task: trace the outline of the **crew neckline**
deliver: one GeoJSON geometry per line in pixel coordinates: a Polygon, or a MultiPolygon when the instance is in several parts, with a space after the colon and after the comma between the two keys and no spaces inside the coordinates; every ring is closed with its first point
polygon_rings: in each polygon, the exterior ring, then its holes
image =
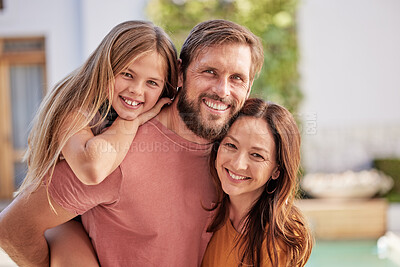
{"type": "Polygon", "coordinates": [[[174,143],[184,148],[191,150],[198,150],[207,151],[207,152],[211,149],[212,143],[213,142],[211,142],[207,144],[201,144],[190,141],[179,135],[175,132],[168,128],[155,118],[152,119],[147,122],[151,124],[152,124],[157,130],[167,138],[171,140],[174,143]]]}

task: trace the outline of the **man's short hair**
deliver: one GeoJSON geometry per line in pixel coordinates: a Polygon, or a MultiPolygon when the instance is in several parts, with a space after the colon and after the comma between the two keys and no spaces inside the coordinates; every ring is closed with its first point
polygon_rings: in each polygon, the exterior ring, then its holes
{"type": "Polygon", "coordinates": [[[241,44],[248,45],[251,51],[251,60],[250,79],[254,80],[255,76],[260,73],[264,60],[264,54],[261,39],[253,34],[250,30],[245,27],[230,21],[218,19],[216,20],[210,20],[199,23],[190,32],[181,49],[180,58],[182,60],[181,69],[184,75],[186,75],[186,71],[191,62],[197,57],[203,48],[217,45],[230,44],[241,44]]]}

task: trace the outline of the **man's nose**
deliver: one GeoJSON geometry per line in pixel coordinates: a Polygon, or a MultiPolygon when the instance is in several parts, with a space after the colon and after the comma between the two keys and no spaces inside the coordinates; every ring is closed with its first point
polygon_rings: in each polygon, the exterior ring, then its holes
{"type": "Polygon", "coordinates": [[[214,88],[214,93],[216,93],[220,98],[224,98],[228,96],[229,96],[230,92],[229,83],[226,77],[221,77],[218,81],[214,88]]]}

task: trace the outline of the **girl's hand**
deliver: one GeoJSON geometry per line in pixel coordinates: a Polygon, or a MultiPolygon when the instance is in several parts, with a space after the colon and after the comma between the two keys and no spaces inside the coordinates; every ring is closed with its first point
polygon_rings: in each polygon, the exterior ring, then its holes
{"type": "Polygon", "coordinates": [[[166,104],[168,104],[172,103],[172,100],[166,97],[161,99],[160,99],[153,108],[146,112],[139,115],[137,118],[139,125],[141,125],[154,117],[160,112],[162,107],[166,104]]]}

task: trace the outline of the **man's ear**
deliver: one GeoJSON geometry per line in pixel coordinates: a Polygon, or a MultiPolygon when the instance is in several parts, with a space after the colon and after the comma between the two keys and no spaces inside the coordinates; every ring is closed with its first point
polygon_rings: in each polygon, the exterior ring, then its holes
{"type": "Polygon", "coordinates": [[[250,95],[251,91],[251,90],[253,83],[254,80],[252,80],[249,85],[249,87],[246,95],[246,99],[248,99],[250,95]]]}
{"type": "Polygon", "coordinates": [[[182,60],[180,59],[178,59],[178,71],[179,69],[178,78],[178,87],[182,87],[183,85],[183,75],[182,64],[182,60]]]}

